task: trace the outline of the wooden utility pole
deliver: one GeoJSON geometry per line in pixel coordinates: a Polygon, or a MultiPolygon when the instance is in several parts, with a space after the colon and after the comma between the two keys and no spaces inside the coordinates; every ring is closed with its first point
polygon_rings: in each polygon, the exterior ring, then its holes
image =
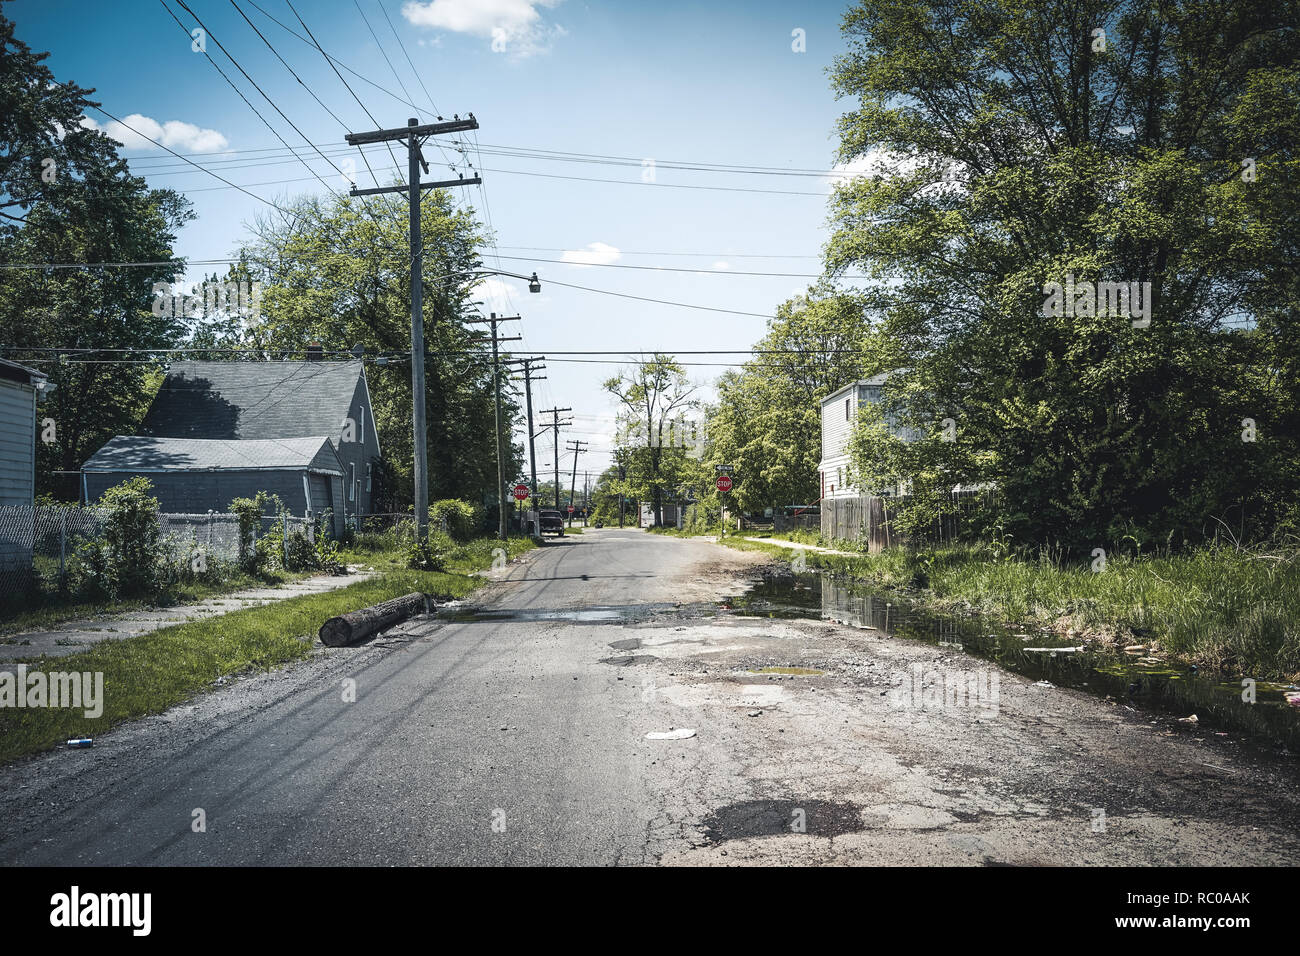
{"type": "Polygon", "coordinates": [[[502,445],[502,430],[499,348],[499,342],[520,340],[523,336],[499,337],[497,329],[499,323],[520,320],[521,316],[501,317],[491,312],[489,318],[469,320],[467,324],[486,322],[490,324],[493,362],[495,422],[495,444],[497,463],[497,492],[499,516],[498,539],[505,541],[508,533],[507,498],[504,469],[504,453],[502,445]]]}
{"type": "Polygon", "coordinates": [[[543,410],[542,414],[553,414],[553,422],[543,426],[541,430],[553,429],[554,447],[555,504],[556,511],[560,509],[560,492],[558,462],[558,433],[560,427],[571,425],[573,421],[559,422],[559,412],[573,411],[571,408],[555,408],[548,410],[543,410]]]}
{"type": "MultiPolygon", "coordinates": [[[[571,483],[571,490],[569,502],[569,507],[573,509],[576,490],[576,470],[578,455],[585,450],[584,446],[590,443],[575,440],[566,443],[566,450],[572,450],[574,453],[574,462],[571,483]]],[[[568,515],[570,528],[572,524],[572,511],[569,511],[568,515]]]]}
{"type": "Polygon", "coordinates": [[[353,197],[407,191],[409,206],[409,238],[411,253],[410,277],[412,382],[414,457],[414,508],[418,541],[427,540],[428,512],[427,434],[425,416],[425,365],[422,305],[423,282],[422,277],[421,190],[482,183],[479,176],[427,183],[420,183],[421,166],[428,173],[428,165],[421,152],[422,139],[433,135],[479,129],[479,125],[471,112],[467,119],[419,125],[417,118],[409,118],[407,127],[361,133],[349,133],[345,138],[349,146],[405,139],[408,149],[408,183],[403,185],[349,191],[353,197]]]}
{"type": "Polygon", "coordinates": [[[533,356],[524,358],[508,360],[507,364],[517,364],[523,369],[525,385],[529,454],[532,496],[535,503],[538,493],[538,488],[535,443],[536,434],[533,429],[533,413],[531,401],[531,382],[545,380],[547,376],[538,376],[533,373],[537,371],[544,370],[547,366],[532,364],[545,361],[545,356],[533,356]]]}

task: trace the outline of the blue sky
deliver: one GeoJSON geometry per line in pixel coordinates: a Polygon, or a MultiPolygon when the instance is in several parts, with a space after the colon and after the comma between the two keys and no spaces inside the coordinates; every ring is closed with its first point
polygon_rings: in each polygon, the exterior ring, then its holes
{"type": "MultiPolygon", "coordinates": [[[[839,30],[841,3],[592,3],[528,0],[291,0],[324,50],[371,82],[342,73],[381,126],[402,126],[411,115],[430,122],[429,96],[443,115],[475,113],[484,186],[459,190],[459,202],[489,209],[504,269],[615,292],[766,315],[813,280],[788,276],[739,276],[738,271],[816,274],[826,233],[825,178],[663,169],[673,161],[826,171],[834,159],[836,118],[850,105],[834,100],[825,70],[844,46],[839,30]],[[489,155],[500,146],[656,160],[655,185],[643,183],[643,166],[489,155]],[[548,261],[587,257],[615,265],[711,269],[719,275],[615,268],[548,261]],[[795,195],[681,188],[685,185],[799,192],[795,195]],[[795,29],[804,31],[806,52],[792,50],[795,29]]],[[[17,0],[5,7],[21,39],[48,57],[56,78],[94,88],[105,109],[151,135],[268,200],[327,191],[297,160],[253,167],[241,164],[284,158],[282,145],[214,69],[157,0],[17,0]]],[[[562,437],[592,442],[579,471],[606,466],[615,406],[600,385],[629,356],[645,352],[748,348],[765,330],[759,317],[672,307],[548,285],[539,296],[510,279],[484,288],[488,308],[522,316],[523,351],[610,350],[610,364],[552,360],[534,396],[535,407],[572,406],[576,424],[562,437]]],[[[294,37],[245,0],[238,4],[342,125],[302,88],[227,0],[185,0],[208,28],[207,50],[286,140],[336,190],[346,185],[337,172],[311,150],[216,48],[218,40],[312,142],[341,150],[346,129],[362,132],[375,126],[315,48],[294,37]]],[[[198,219],[182,231],[176,252],[195,260],[230,256],[263,205],[150,145],[134,141],[125,153],[152,184],[180,189],[192,200],[198,219]]],[[[262,10],[302,34],[287,0],[256,0],[262,10]]],[[[689,366],[706,398],[721,366],[689,366]]],[[[173,0],[165,1],[188,27],[195,19],[173,0]]],[[[684,361],[729,361],[725,356],[682,356],[684,361]]],[[[373,185],[356,159],[362,186],[373,185]]],[[[426,148],[431,164],[443,156],[426,148]]]]}

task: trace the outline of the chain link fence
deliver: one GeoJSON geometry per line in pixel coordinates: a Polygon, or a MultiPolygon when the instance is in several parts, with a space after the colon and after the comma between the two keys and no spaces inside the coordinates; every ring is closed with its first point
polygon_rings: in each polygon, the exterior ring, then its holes
{"type": "MultiPolygon", "coordinates": [[[[0,506],[0,601],[31,590],[52,591],[64,584],[69,562],[79,547],[87,542],[102,540],[108,516],[107,508],[54,505],[0,506]]],[[[235,562],[240,556],[239,518],[236,514],[211,512],[204,514],[159,514],[160,539],[166,559],[174,564],[185,561],[200,553],[220,561],[235,562]]],[[[277,529],[283,531],[285,541],[295,531],[313,537],[315,522],[303,517],[280,515],[264,517],[257,537],[277,529]]]]}

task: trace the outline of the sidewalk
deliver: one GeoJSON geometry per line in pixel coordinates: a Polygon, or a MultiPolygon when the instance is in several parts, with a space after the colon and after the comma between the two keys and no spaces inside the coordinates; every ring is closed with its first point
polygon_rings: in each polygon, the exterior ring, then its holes
{"type": "Polygon", "coordinates": [[[67,621],[48,629],[11,634],[0,637],[0,660],[28,659],[43,655],[54,657],[74,654],[102,641],[131,637],[195,619],[222,615],[234,610],[273,603],[302,595],[324,593],[373,577],[378,572],[349,569],[351,573],[344,575],[318,575],[277,587],[258,587],[215,597],[192,605],[142,610],[96,618],[67,621]]]}
{"type": "Polygon", "coordinates": [[[743,540],[764,544],[777,545],[783,547],[826,554],[855,557],[861,557],[863,553],[829,549],[823,547],[789,541],[783,539],[769,538],[743,537],[743,540]]]}

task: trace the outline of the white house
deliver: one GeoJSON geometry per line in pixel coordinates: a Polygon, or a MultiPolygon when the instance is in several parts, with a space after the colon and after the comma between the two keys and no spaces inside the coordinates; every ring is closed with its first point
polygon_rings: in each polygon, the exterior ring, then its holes
{"type": "MultiPolygon", "coordinates": [[[[882,387],[893,372],[887,372],[851,383],[828,395],[822,401],[821,459],[819,466],[821,495],[823,499],[854,498],[866,494],[880,493],[881,489],[862,489],[854,474],[849,455],[849,443],[858,418],[858,412],[865,404],[880,402],[882,387]]],[[[907,441],[913,437],[909,428],[894,426],[892,416],[888,416],[893,433],[907,441]]],[[[889,489],[890,494],[896,495],[904,493],[906,489],[899,487],[889,489]]]]}
{"type": "Polygon", "coordinates": [[[31,575],[35,529],[34,504],[36,443],[39,432],[37,421],[37,402],[52,393],[55,388],[44,373],[0,358],[0,597],[22,588],[31,575]]]}

